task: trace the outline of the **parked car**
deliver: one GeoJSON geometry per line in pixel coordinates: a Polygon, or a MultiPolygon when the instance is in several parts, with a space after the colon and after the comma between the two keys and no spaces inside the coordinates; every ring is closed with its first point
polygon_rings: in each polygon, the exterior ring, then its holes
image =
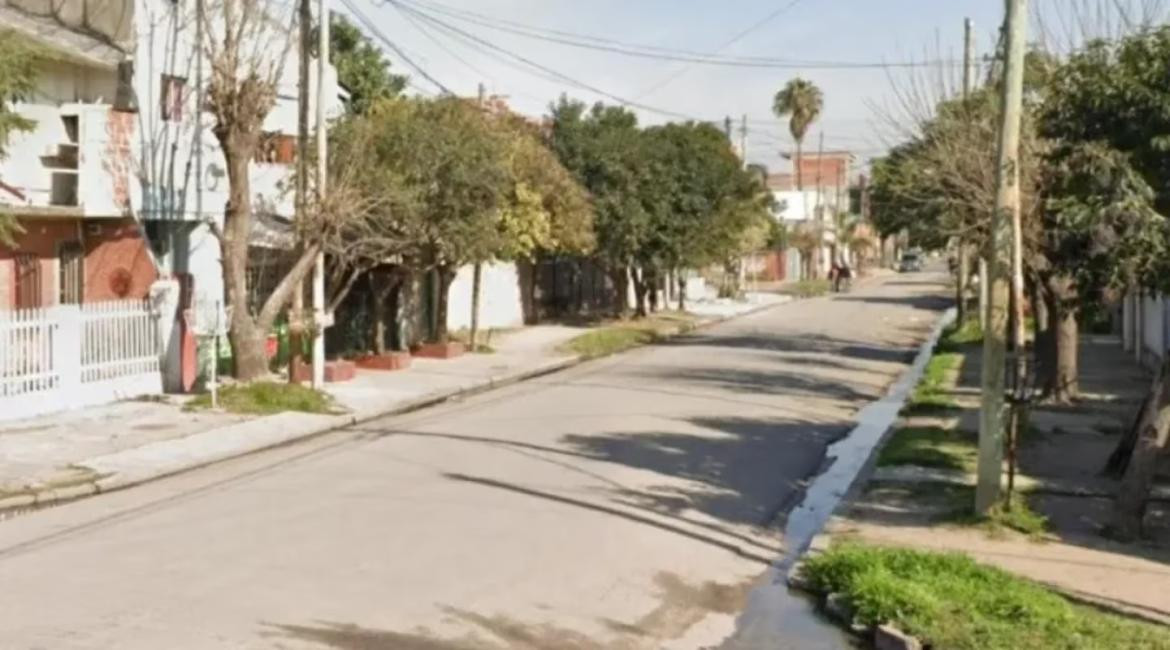
{"type": "Polygon", "coordinates": [[[916,272],[923,270],[923,260],[920,254],[912,252],[908,252],[903,254],[899,263],[898,272],[916,272]]]}

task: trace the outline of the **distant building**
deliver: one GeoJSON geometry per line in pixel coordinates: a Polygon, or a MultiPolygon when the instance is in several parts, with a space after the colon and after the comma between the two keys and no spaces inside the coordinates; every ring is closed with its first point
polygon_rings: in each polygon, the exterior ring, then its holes
{"type": "MultiPolygon", "coordinates": [[[[817,260],[822,274],[828,270],[836,253],[838,215],[850,213],[850,177],[855,157],[851,152],[833,151],[810,155],[806,152],[800,161],[793,161],[794,171],[768,174],[767,185],[774,198],[774,217],[789,227],[815,228],[822,236],[822,249],[817,260]],[[801,172],[799,179],[804,189],[798,188],[797,164],[801,172]]],[[[789,251],[789,259],[796,257],[796,251],[789,251]]],[[[788,262],[795,267],[796,262],[788,262]]]]}

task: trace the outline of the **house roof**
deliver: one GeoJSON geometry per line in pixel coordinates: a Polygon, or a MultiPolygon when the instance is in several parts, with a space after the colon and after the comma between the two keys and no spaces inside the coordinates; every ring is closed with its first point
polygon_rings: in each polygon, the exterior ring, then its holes
{"type": "Polygon", "coordinates": [[[99,68],[114,69],[127,56],[121,50],[100,38],[67,28],[51,17],[35,15],[7,4],[0,4],[0,31],[12,30],[70,60],[99,68]]]}

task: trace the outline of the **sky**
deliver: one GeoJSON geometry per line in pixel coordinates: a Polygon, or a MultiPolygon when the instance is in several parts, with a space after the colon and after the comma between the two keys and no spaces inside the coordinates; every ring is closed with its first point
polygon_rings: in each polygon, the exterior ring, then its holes
{"type": "MultiPolygon", "coordinates": [[[[799,76],[815,82],[824,92],[824,113],[806,138],[806,151],[816,150],[823,134],[825,150],[852,150],[861,162],[879,155],[899,138],[888,117],[904,118],[899,99],[914,88],[939,88],[934,75],[943,74],[954,88],[961,70],[964,17],[974,21],[978,55],[987,56],[994,48],[1004,9],[1002,0],[341,0],[336,10],[352,15],[352,6],[401,51],[387,53],[395,71],[409,73],[412,93],[436,94],[440,85],[459,95],[474,96],[481,82],[490,94],[503,95],[515,111],[534,116],[546,113],[549,104],[562,94],[589,102],[630,103],[644,125],[690,118],[723,122],[724,116],[748,120],[747,161],[766,164],[770,171],[787,171],[788,163],[781,157],[793,147],[786,124],[771,114],[772,97],[789,79],[799,76]],[[463,20],[437,10],[475,13],[547,31],[554,30],[640,45],[741,57],[879,64],[944,61],[944,65],[913,69],[873,67],[849,69],[732,67],[633,57],[616,53],[582,49],[508,33],[463,20]],[[455,34],[395,6],[401,1],[470,35],[455,34]],[[510,56],[516,55],[546,68],[537,72],[510,56]],[[430,80],[403,59],[408,57],[430,80]]],[[[1043,13],[1046,4],[1063,8],[1088,0],[1033,0],[1035,14],[1043,13]]]]}

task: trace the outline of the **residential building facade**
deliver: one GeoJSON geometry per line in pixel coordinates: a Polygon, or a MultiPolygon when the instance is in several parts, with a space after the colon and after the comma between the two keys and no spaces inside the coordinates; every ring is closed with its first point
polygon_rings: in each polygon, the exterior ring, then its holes
{"type": "MultiPolygon", "coordinates": [[[[151,283],[159,277],[183,277],[196,304],[223,304],[223,289],[219,244],[212,230],[221,225],[229,187],[223,155],[211,130],[213,118],[198,107],[210,68],[197,47],[198,25],[192,4],[160,0],[0,0],[0,22],[42,47],[35,92],[16,105],[16,111],[36,122],[32,131],[15,135],[8,145],[9,157],[0,161],[0,209],[16,216],[25,231],[14,247],[0,247],[0,309],[146,296],[151,283]]],[[[297,47],[289,47],[281,70],[276,104],[265,120],[263,143],[250,169],[255,210],[285,222],[292,218],[291,177],[297,120],[297,47]]],[[[332,117],[341,111],[335,71],[326,68],[327,113],[332,117]]],[[[293,24],[282,20],[280,30],[293,24]]]]}

